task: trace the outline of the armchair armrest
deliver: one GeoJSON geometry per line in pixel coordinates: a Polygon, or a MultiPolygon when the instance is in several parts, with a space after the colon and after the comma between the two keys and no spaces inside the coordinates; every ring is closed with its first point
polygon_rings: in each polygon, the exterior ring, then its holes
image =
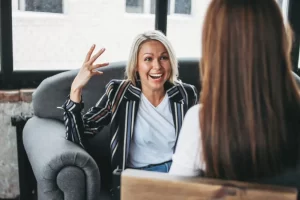
{"type": "Polygon", "coordinates": [[[83,149],[79,146],[65,139],[65,126],[60,122],[55,120],[39,118],[35,116],[26,123],[23,132],[23,138],[24,146],[34,173],[38,186],[38,199],[68,199],[68,197],[75,199],[81,199],[94,200],[99,198],[100,194],[100,175],[98,167],[93,158],[83,149]],[[77,195],[73,194],[76,190],[77,195]]]}

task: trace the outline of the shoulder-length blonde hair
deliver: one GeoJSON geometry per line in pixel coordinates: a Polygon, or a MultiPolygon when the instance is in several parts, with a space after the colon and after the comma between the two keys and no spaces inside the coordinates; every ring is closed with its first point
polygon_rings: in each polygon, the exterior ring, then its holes
{"type": "Polygon", "coordinates": [[[174,49],[173,48],[170,42],[167,38],[162,32],[156,30],[152,30],[140,34],[136,36],[134,40],[131,48],[125,73],[125,77],[126,79],[131,81],[135,86],[136,84],[136,71],[138,54],[140,50],[142,44],[148,41],[153,40],[159,41],[159,42],[163,44],[167,51],[169,55],[172,71],[171,69],[171,74],[169,78],[169,82],[173,83],[177,81],[178,73],[178,64],[174,49]]]}

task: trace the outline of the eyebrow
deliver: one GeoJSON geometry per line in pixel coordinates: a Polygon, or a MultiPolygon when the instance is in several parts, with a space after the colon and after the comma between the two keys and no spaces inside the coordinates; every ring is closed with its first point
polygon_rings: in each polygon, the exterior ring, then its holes
{"type": "Polygon", "coordinates": [[[144,53],[144,55],[148,54],[153,55],[153,53],[144,53]]]}
{"type": "MultiPolygon", "coordinates": [[[[144,55],[148,54],[153,55],[153,53],[144,53],[144,55]]],[[[161,55],[169,52],[166,51],[164,52],[162,52],[161,55]]]]}

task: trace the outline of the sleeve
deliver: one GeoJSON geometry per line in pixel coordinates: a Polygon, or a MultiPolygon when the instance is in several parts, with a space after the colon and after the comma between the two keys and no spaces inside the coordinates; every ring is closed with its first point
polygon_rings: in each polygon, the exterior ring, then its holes
{"type": "Polygon", "coordinates": [[[109,124],[112,116],[111,111],[111,101],[109,100],[113,89],[113,83],[111,82],[106,85],[106,90],[104,94],[97,103],[97,104],[89,109],[86,114],[82,115],[82,110],[84,106],[84,102],[77,103],[72,101],[69,97],[61,107],[64,111],[64,119],[66,130],[66,139],[80,145],[84,148],[84,144],[83,140],[85,137],[92,136],[101,131],[103,127],[109,124]]]}
{"type": "Polygon", "coordinates": [[[186,115],[181,129],[177,144],[176,150],[173,156],[173,160],[172,165],[170,169],[169,174],[173,175],[186,176],[197,176],[201,174],[201,146],[201,138],[199,124],[199,113],[200,105],[196,105],[189,110],[186,115]]]}
{"type": "Polygon", "coordinates": [[[192,101],[190,107],[191,107],[198,104],[199,103],[198,92],[195,86],[192,85],[192,87],[191,85],[193,93],[192,96],[192,101]]]}

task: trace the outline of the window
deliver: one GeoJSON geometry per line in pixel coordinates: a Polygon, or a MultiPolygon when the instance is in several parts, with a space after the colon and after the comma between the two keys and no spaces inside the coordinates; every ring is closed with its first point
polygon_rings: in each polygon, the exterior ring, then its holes
{"type": "Polygon", "coordinates": [[[63,13],[63,0],[19,0],[19,9],[25,11],[46,12],[55,13],[63,13]]]}
{"type": "MultiPolygon", "coordinates": [[[[64,9],[67,10],[67,15],[63,14],[49,13],[46,14],[20,11],[16,6],[12,8],[13,48],[13,61],[14,71],[27,70],[66,70],[80,68],[87,53],[92,44],[96,44],[96,52],[102,47],[107,48],[104,53],[95,63],[125,61],[128,59],[130,47],[133,40],[136,35],[147,30],[153,30],[155,26],[154,21],[155,17],[147,18],[141,18],[136,15],[124,15],[125,1],[105,0],[91,0],[87,1],[73,0],[64,5],[64,9]]],[[[130,5],[133,5],[133,0],[130,5]]]]}
{"type": "Polygon", "coordinates": [[[197,0],[187,1],[181,0],[179,1],[175,0],[174,4],[181,7],[181,8],[177,10],[175,5],[174,10],[175,16],[168,16],[167,29],[167,35],[171,42],[176,52],[177,57],[182,58],[182,57],[195,58],[199,58],[201,54],[201,50],[200,47],[202,34],[201,29],[202,31],[202,24],[209,4],[211,0],[197,0]],[[175,13],[176,11],[185,12],[185,13],[190,12],[190,15],[175,13]]]}
{"type": "MultiPolygon", "coordinates": [[[[126,12],[129,13],[136,13],[155,14],[156,0],[126,0],[126,12]]],[[[179,14],[190,15],[191,13],[191,0],[168,0],[168,15],[173,14],[179,14]]]]}
{"type": "MultiPolygon", "coordinates": [[[[151,0],[151,8],[150,12],[151,14],[155,14],[156,0],[151,0]]],[[[168,16],[170,13],[170,0],[168,0],[168,16]]]]}
{"type": "Polygon", "coordinates": [[[131,13],[143,13],[144,11],[144,0],[126,0],[126,12],[131,13]]]}
{"type": "Polygon", "coordinates": [[[175,12],[173,13],[180,14],[191,14],[191,0],[175,0],[175,12]]]}

